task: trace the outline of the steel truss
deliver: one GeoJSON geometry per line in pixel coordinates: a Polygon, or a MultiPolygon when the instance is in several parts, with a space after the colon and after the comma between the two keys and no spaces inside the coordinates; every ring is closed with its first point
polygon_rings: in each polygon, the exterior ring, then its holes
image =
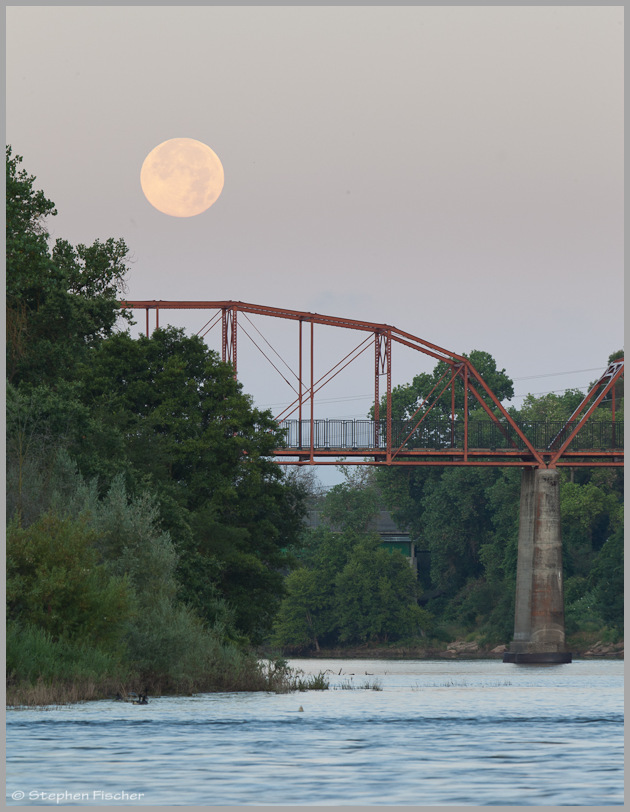
{"type": "MultiPolygon", "coordinates": [[[[237,357],[238,313],[260,315],[298,322],[299,367],[295,400],[275,417],[293,438],[273,453],[284,464],[336,464],[359,465],[436,466],[512,466],[537,468],[623,466],[623,424],[616,420],[616,384],[623,378],[624,360],[618,359],[608,367],[567,422],[547,442],[536,444],[530,427],[520,424],[511,417],[468,359],[390,325],[233,301],[187,301],[138,300],[121,302],[121,308],[146,310],[146,331],[149,336],[149,311],[155,311],[157,328],[160,310],[203,310],[218,311],[206,324],[213,326],[222,320],[222,360],[231,364],[237,376],[237,357]],[[368,428],[370,442],[360,444],[320,442],[317,432],[323,422],[315,418],[315,395],[369,347],[371,342],[374,350],[374,419],[368,428]],[[392,347],[394,343],[416,350],[446,364],[444,374],[420,405],[405,427],[406,435],[401,439],[399,421],[392,421],[392,347]],[[314,378],[314,328],[315,324],[345,328],[368,335],[359,345],[318,380],[314,378]],[[599,447],[583,447],[577,437],[605,397],[610,394],[612,403],[610,427],[600,436],[599,447]],[[473,444],[479,437],[478,424],[470,424],[470,403],[480,405],[493,429],[495,439],[482,446],[473,444]],[[449,424],[430,433],[431,413],[440,399],[450,390],[451,410],[449,424]],[[310,325],[310,377],[305,378],[303,352],[303,324],[310,325]],[[464,403],[463,417],[455,412],[456,391],[463,393],[464,403]],[[381,415],[381,396],[385,397],[385,415],[381,415]],[[307,407],[311,415],[303,419],[307,407]]],[[[260,350],[275,369],[283,375],[266,353],[260,350]]]]}

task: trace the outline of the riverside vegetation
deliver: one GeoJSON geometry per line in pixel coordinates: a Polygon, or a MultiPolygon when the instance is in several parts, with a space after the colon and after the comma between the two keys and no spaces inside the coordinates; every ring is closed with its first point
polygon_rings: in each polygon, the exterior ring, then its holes
{"type": "Polygon", "coordinates": [[[120,308],[127,268],[127,247],[121,239],[74,246],[59,238],[52,244],[44,220],[57,212],[8,146],[6,153],[7,379],[7,702],[16,703],[99,697],[129,689],[149,693],[212,690],[287,690],[298,683],[285,664],[260,661],[253,648],[268,634],[283,593],[284,573],[290,569],[303,514],[304,493],[268,456],[281,437],[270,413],[254,409],[227,365],[199,339],[174,329],[157,330],[151,338],[132,338],[127,328],[131,315],[120,308]]]}
{"type": "MultiPolygon", "coordinates": [[[[130,336],[131,314],[121,308],[129,253],[123,240],[97,240],[89,247],[51,239],[44,223],[56,210],[8,146],[6,153],[7,351],[7,699],[10,704],[42,704],[102,697],[132,690],[150,694],[226,690],[298,690],[328,687],[324,676],[305,679],[289,669],[282,655],[361,645],[426,648],[463,637],[494,645],[511,639],[520,478],[517,471],[502,469],[374,469],[351,476],[323,497],[327,524],[315,530],[304,529],[307,497],[314,495],[307,477],[286,473],[269,458],[282,436],[270,413],[255,409],[225,363],[199,339],[172,328],[156,330],[150,338],[130,336]],[[368,527],[381,501],[428,554],[417,580],[401,554],[386,551],[368,527]]],[[[562,503],[568,635],[617,640],[623,636],[623,491],[621,470],[564,472],[562,503]]],[[[567,418],[582,394],[571,392],[527,399],[516,417],[542,420],[567,418]]],[[[470,357],[500,398],[512,397],[512,382],[487,353],[473,352],[470,357]]],[[[410,415],[432,376],[420,376],[392,393],[395,417],[410,415]]],[[[622,415],[622,383],[618,395],[618,416],[622,415]]]]}

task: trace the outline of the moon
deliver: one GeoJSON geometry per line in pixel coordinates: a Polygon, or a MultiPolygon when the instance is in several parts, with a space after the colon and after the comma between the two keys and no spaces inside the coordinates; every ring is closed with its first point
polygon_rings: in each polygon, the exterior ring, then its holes
{"type": "Polygon", "coordinates": [[[175,217],[193,217],[205,211],[216,202],[222,191],[224,183],[224,171],[220,159],[210,147],[200,141],[189,138],[175,138],[163,142],[154,148],[147,156],[141,168],[140,179],[143,192],[150,204],[162,213],[175,217]]]}

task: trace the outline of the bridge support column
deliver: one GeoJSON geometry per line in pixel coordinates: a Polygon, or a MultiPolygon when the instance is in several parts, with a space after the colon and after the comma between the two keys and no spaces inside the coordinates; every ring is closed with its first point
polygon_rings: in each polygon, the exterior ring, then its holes
{"type": "Polygon", "coordinates": [[[518,547],[514,637],[509,649],[504,655],[503,661],[515,663],[571,663],[571,654],[565,650],[565,636],[559,484],[559,472],[555,469],[538,469],[525,469],[522,476],[518,547]]]}

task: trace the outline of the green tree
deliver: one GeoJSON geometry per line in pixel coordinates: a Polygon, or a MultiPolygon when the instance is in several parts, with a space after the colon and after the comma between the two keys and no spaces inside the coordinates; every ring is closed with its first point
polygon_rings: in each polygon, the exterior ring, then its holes
{"type": "Polygon", "coordinates": [[[301,545],[296,555],[301,566],[294,573],[290,573],[285,580],[286,593],[274,625],[274,643],[281,646],[302,647],[308,645],[318,650],[321,645],[335,645],[338,635],[338,623],[336,607],[336,578],[346,565],[354,545],[361,535],[351,532],[335,532],[327,525],[304,531],[301,545]]]}
{"type": "Polygon", "coordinates": [[[320,642],[325,638],[332,638],[334,631],[334,621],[331,617],[331,606],[334,593],[334,581],[326,583],[324,574],[319,570],[301,567],[288,574],[285,582],[286,594],[274,623],[273,643],[277,645],[300,649],[314,647],[316,651],[320,651],[320,642]]]}
{"type": "Polygon", "coordinates": [[[61,379],[71,379],[77,363],[91,346],[111,334],[117,321],[130,315],[120,309],[119,295],[124,289],[128,250],[123,240],[96,240],[91,246],[79,245],[74,249],[66,240],[58,239],[51,251],[44,218],[57,214],[54,205],[41,191],[34,188],[35,178],[19,167],[23,158],[14,154],[8,145],[6,151],[6,301],[7,323],[7,378],[14,383],[27,382],[33,384],[56,383],[61,379]]]}
{"type": "Polygon", "coordinates": [[[596,553],[600,550],[608,536],[618,508],[618,501],[615,495],[606,491],[592,482],[581,485],[576,483],[566,482],[562,484],[560,500],[561,506],[563,548],[565,573],[569,576],[576,575],[586,577],[591,569],[596,553]]]}
{"type": "Polygon", "coordinates": [[[113,336],[90,352],[90,363],[83,368],[84,402],[103,425],[123,434],[133,481],[148,484],[157,493],[165,528],[172,532],[180,559],[179,572],[184,600],[210,621],[215,619],[205,584],[210,578],[233,612],[236,629],[256,641],[269,629],[283,592],[283,575],[294,563],[289,548],[296,546],[303,513],[303,493],[298,485],[285,485],[281,469],[270,458],[273,447],[281,444],[281,433],[269,412],[256,411],[234,378],[231,366],[222,362],[198,337],[186,337],[180,329],[157,330],[150,338],[133,339],[125,332],[113,336]]]}
{"type": "Polygon", "coordinates": [[[604,620],[609,626],[623,633],[624,627],[624,550],[623,509],[621,509],[616,527],[599,552],[588,578],[588,585],[592,590],[596,607],[604,620]]]}
{"type": "Polygon", "coordinates": [[[97,547],[109,570],[116,576],[126,578],[134,590],[136,610],[124,626],[128,661],[144,681],[165,686],[176,686],[202,677],[202,669],[208,667],[206,654],[228,635],[226,624],[229,620],[227,613],[221,610],[221,602],[215,586],[213,593],[215,623],[211,626],[204,624],[198,614],[180,601],[177,573],[178,555],[169,533],[161,529],[159,511],[155,497],[145,492],[136,497],[128,495],[123,479],[120,475],[113,482],[105,498],[87,500],[82,511],[98,534],[97,547]]]}
{"type": "Polygon", "coordinates": [[[538,396],[528,394],[524,399],[520,409],[511,410],[513,415],[520,421],[527,422],[556,422],[562,425],[567,422],[584,397],[584,393],[576,389],[567,389],[563,394],[549,393],[538,396]]]}
{"type": "Polygon", "coordinates": [[[346,468],[341,467],[341,471],[347,479],[344,483],[333,486],[325,496],[322,515],[331,527],[354,533],[365,533],[379,513],[380,495],[376,486],[370,469],[359,470],[353,473],[349,472],[346,468]]]}
{"type": "Polygon", "coordinates": [[[10,523],[7,534],[7,615],[10,620],[28,626],[35,626],[50,634],[53,640],[76,639],[109,649],[122,640],[125,622],[133,610],[133,597],[127,578],[112,575],[98,559],[95,547],[96,533],[83,521],[46,514],[28,528],[19,528],[16,523],[10,523]]]}
{"type": "MultiPolygon", "coordinates": [[[[443,361],[439,361],[431,373],[422,373],[414,377],[412,383],[395,387],[392,392],[392,416],[396,419],[407,420],[411,418],[433,391],[430,402],[438,396],[450,378],[450,365],[443,361]]],[[[495,359],[486,351],[474,350],[469,355],[463,354],[469,360],[499,401],[509,400],[514,396],[513,383],[504,369],[498,371],[495,359]]],[[[450,416],[452,408],[451,391],[449,386],[438,399],[432,413],[432,417],[450,416]]],[[[458,382],[455,388],[455,409],[457,414],[463,413],[464,405],[463,387],[458,382]]],[[[494,411],[494,405],[484,392],[477,386],[479,393],[490,408],[494,411]]],[[[473,411],[481,409],[477,401],[471,398],[467,407],[473,411]]],[[[385,414],[386,398],[381,401],[381,414],[385,414]]],[[[370,416],[374,414],[373,407],[370,416]]]]}
{"type": "Polygon", "coordinates": [[[417,580],[406,559],[397,551],[389,552],[382,547],[379,536],[374,534],[363,537],[353,548],[347,563],[335,580],[335,607],[339,632],[339,639],[341,643],[371,641],[384,642],[417,635],[428,624],[430,616],[417,605],[418,591],[417,580]]]}
{"type": "Polygon", "coordinates": [[[491,510],[485,491],[493,482],[496,475],[490,470],[483,468],[469,468],[459,469],[447,468],[439,479],[432,481],[426,490],[422,500],[422,536],[431,552],[431,575],[433,583],[448,593],[453,594],[462,587],[468,578],[477,578],[484,572],[479,555],[481,548],[490,540],[492,528],[491,510]]]}
{"type": "MultiPolygon", "coordinates": [[[[303,487],[297,482],[286,486],[281,469],[269,457],[283,438],[270,413],[255,410],[233,377],[232,368],[210,353],[200,339],[186,339],[181,331],[158,331],[152,339],[135,339],[115,329],[131,316],[120,308],[128,252],[124,241],[109,239],[75,247],[61,238],[52,244],[44,220],[57,212],[8,146],[6,155],[7,193],[7,511],[11,520],[8,594],[12,670],[28,680],[42,674],[42,657],[58,661],[44,672],[50,675],[94,674],[93,642],[113,647],[102,617],[119,601],[115,645],[125,645],[128,660],[137,672],[167,687],[270,684],[254,660],[230,642],[262,639],[281,600],[284,575],[294,563],[289,550],[296,547],[303,509],[303,487]],[[16,642],[22,633],[30,642],[28,656],[20,657],[16,642]]],[[[122,673],[109,648],[98,661],[109,675],[122,673]]]]}
{"type": "Polygon", "coordinates": [[[100,480],[104,491],[109,481],[118,473],[127,469],[124,438],[116,426],[105,426],[91,414],[89,408],[82,402],[80,383],[61,380],[56,386],[14,386],[7,383],[6,428],[7,517],[16,517],[22,526],[27,526],[50,508],[54,494],[62,490],[67,501],[73,499],[74,473],[79,470],[87,480],[100,480]]]}
{"type": "Polygon", "coordinates": [[[277,645],[300,649],[335,645],[341,643],[394,640],[421,634],[431,625],[431,615],[417,605],[419,590],[416,575],[400,552],[391,552],[383,547],[379,536],[368,528],[378,511],[380,497],[371,472],[346,474],[346,482],[331,489],[323,499],[322,514],[324,524],[304,532],[301,548],[296,554],[302,567],[287,576],[285,584],[287,591],[274,626],[273,642],[277,645]]]}

